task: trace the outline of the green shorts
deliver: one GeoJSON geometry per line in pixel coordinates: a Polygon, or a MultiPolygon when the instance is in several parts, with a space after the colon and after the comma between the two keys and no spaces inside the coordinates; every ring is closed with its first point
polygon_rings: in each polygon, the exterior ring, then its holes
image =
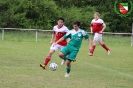
{"type": "Polygon", "coordinates": [[[74,46],[70,46],[70,45],[65,46],[64,48],[61,49],[61,51],[65,56],[67,56],[68,59],[72,61],[74,61],[77,55],[77,54],[79,50],[76,49],[76,50],[74,46]],[[67,55],[68,55],[68,56],[67,55]]]}

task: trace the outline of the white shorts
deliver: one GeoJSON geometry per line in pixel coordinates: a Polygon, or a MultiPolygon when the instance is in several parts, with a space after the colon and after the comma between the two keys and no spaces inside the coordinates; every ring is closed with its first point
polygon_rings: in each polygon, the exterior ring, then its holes
{"type": "Polygon", "coordinates": [[[57,50],[61,50],[64,46],[62,46],[58,44],[57,44],[53,46],[53,43],[50,48],[51,49],[57,51],[57,50]]]}
{"type": "Polygon", "coordinates": [[[102,40],[102,34],[96,33],[94,35],[94,40],[97,41],[102,40]]]}

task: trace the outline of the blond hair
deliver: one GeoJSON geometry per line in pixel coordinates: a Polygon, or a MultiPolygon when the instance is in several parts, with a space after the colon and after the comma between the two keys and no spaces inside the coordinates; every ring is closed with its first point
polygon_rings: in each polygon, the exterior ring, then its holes
{"type": "Polygon", "coordinates": [[[95,12],[94,14],[98,15],[100,18],[100,16],[99,12],[95,12]]]}

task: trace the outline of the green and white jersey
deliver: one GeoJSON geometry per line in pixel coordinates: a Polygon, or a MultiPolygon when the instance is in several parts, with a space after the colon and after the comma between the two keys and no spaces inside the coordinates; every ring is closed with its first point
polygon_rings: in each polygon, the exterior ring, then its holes
{"type": "Polygon", "coordinates": [[[74,29],[71,30],[65,35],[62,37],[66,39],[69,38],[71,39],[68,44],[68,45],[73,46],[76,50],[80,50],[79,49],[81,46],[82,41],[83,37],[86,39],[90,38],[89,37],[89,36],[84,30],[80,29],[77,31],[74,29]]]}

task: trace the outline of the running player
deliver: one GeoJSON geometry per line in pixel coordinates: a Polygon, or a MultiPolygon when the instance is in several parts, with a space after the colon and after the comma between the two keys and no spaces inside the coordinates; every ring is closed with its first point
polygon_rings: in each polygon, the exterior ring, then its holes
{"type": "MultiPolygon", "coordinates": [[[[46,58],[45,59],[43,64],[40,64],[40,68],[41,66],[44,70],[45,69],[49,61],[50,61],[53,54],[53,53],[59,49],[61,49],[65,46],[67,45],[67,41],[65,40],[64,40],[61,42],[60,42],[57,44],[53,46],[53,44],[54,38],[56,43],[56,41],[57,41],[62,37],[69,31],[67,27],[65,26],[64,25],[64,18],[59,18],[57,23],[59,24],[55,26],[54,25],[53,30],[52,37],[50,43],[51,45],[50,50],[46,58]],[[56,40],[55,38],[56,37],[56,40]]],[[[63,60],[61,64],[65,63],[64,62],[64,60],[63,60]]]]}
{"type": "Polygon", "coordinates": [[[78,21],[74,22],[73,27],[75,29],[70,30],[67,34],[53,44],[56,46],[59,42],[66,40],[64,39],[70,38],[71,39],[67,45],[66,47],[65,45],[64,49],[63,47],[59,53],[59,57],[65,60],[66,60],[66,66],[67,64],[66,71],[65,77],[69,77],[71,68],[71,61],[75,61],[78,51],[79,53],[79,49],[81,46],[83,37],[86,39],[88,39],[89,44],[88,48],[89,46],[89,50],[91,48],[90,44],[91,42],[88,34],[83,30],[78,27],[80,27],[80,23],[81,22],[78,21]]]}
{"type": "Polygon", "coordinates": [[[100,14],[97,12],[94,13],[94,18],[91,23],[91,33],[94,33],[94,37],[92,47],[90,51],[89,56],[93,56],[93,52],[94,52],[96,46],[96,42],[100,42],[98,43],[108,52],[108,56],[110,54],[110,50],[102,41],[102,34],[106,27],[106,25],[102,19],[100,19],[100,14]]]}

